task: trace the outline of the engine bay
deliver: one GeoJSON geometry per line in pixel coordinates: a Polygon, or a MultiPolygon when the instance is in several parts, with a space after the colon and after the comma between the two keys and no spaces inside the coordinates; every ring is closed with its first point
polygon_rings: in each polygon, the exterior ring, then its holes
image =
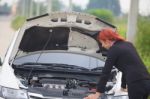
{"type": "MultiPolygon", "coordinates": [[[[30,72],[20,70],[16,70],[15,73],[21,83],[28,91],[29,92],[43,95],[45,97],[65,97],[78,98],[82,98],[91,93],[95,93],[96,91],[96,86],[97,82],[99,79],[99,74],[88,75],[67,73],[60,73],[50,72],[52,73],[44,72],[40,72],[40,74],[38,70],[38,72],[33,70],[31,75],[30,72]]],[[[108,91],[112,88],[115,83],[116,82],[111,79],[110,77],[109,84],[107,84],[106,91],[108,91]]],[[[113,75],[115,76],[114,73],[113,75]]],[[[32,95],[31,97],[33,97],[32,95]]],[[[21,86],[20,87],[21,89],[21,86]]]]}

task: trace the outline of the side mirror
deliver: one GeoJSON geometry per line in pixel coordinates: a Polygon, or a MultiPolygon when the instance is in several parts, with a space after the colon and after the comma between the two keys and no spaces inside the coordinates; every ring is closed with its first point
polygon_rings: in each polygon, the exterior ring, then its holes
{"type": "Polygon", "coordinates": [[[0,57],[0,66],[2,66],[2,62],[0,57]]]}

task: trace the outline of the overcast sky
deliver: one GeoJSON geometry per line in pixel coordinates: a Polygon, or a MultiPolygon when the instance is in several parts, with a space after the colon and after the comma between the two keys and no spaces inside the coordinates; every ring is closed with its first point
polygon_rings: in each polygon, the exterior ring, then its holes
{"type": "MultiPolygon", "coordinates": [[[[144,15],[150,14],[150,0],[138,0],[140,1],[139,8],[139,12],[143,14],[144,15]]],[[[131,0],[119,0],[120,2],[121,7],[121,11],[124,13],[127,13],[129,9],[130,1],[131,0]]],[[[90,1],[88,0],[81,0],[83,1],[79,0],[72,0],[74,4],[79,5],[84,9],[88,3],[90,1]]],[[[10,5],[14,2],[18,0],[1,0],[0,4],[4,4],[6,2],[10,5]]],[[[69,5],[69,1],[68,3],[69,0],[61,0],[59,1],[63,1],[61,2],[68,6],[69,5]]],[[[36,0],[39,1],[45,1],[43,0],[36,0]]]]}

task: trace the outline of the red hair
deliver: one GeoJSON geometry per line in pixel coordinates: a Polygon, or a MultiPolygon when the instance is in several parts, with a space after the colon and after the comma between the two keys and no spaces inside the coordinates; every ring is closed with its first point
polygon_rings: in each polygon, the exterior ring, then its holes
{"type": "Polygon", "coordinates": [[[118,34],[118,32],[113,29],[109,28],[104,28],[106,29],[102,29],[99,33],[98,38],[98,40],[107,41],[105,40],[118,41],[125,41],[125,39],[118,34]]]}

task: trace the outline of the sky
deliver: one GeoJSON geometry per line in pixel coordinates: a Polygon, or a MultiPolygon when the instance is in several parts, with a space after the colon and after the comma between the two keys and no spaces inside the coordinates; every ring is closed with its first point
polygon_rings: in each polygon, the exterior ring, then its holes
{"type": "MultiPolygon", "coordinates": [[[[146,16],[149,15],[150,15],[150,0],[139,0],[139,13],[146,16]]],[[[121,7],[121,11],[124,13],[127,13],[129,11],[130,5],[130,1],[132,0],[119,0],[120,2],[121,7]]]]}
{"type": "MultiPolygon", "coordinates": [[[[150,14],[150,5],[149,7],[150,3],[150,0],[138,0],[140,1],[139,4],[139,10],[140,14],[145,15],[146,15],[150,14]]],[[[127,13],[129,10],[130,0],[119,0],[120,2],[121,7],[121,11],[124,13],[127,13]]],[[[77,5],[80,5],[81,7],[81,8],[85,9],[87,4],[88,4],[89,0],[81,0],[83,1],[79,0],[72,0],[73,3],[77,5]]],[[[0,4],[4,4],[6,2],[10,5],[14,2],[18,0],[1,0],[0,4]]],[[[68,3],[69,0],[61,0],[59,1],[63,1],[61,2],[67,6],[69,5],[69,1],[68,3]]],[[[45,1],[43,0],[36,0],[39,1],[45,1]]]]}

